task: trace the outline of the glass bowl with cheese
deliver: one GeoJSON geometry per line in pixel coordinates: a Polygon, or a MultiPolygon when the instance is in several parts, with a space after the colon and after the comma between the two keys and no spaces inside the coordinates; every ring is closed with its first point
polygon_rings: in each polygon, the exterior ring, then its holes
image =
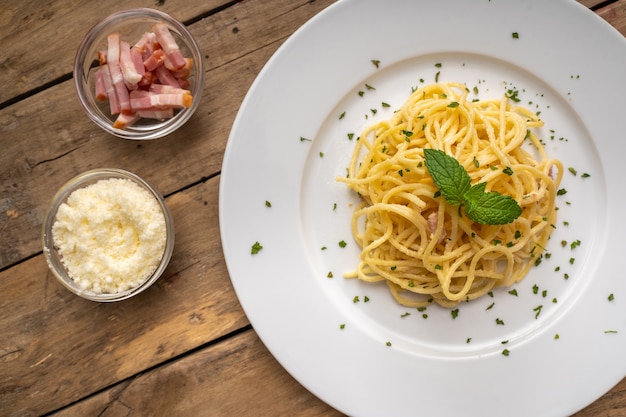
{"type": "Polygon", "coordinates": [[[106,132],[125,139],[146,140],[159,138],[174,132],[188,121],[199,105],[204,85],[203,57],[194,38],[184,24],[162,11],[146,8],[136,8],[113,13],[94,25],[85,36],[79,46],[74,60],[73,79],[78,98],[88,117],[106,132]]]}
{"type": "Polygon", "coordinates": [[[91,301],[108,302],[124,300],[147,290],[162,274],[170,261],[174,244],[174,226],[172,217],[163,198],[154,187],[133,173],[119,169],[106,168],[88,171],[75,177],[62,186],[53,198],[44,222],[42,238],[44,256],[49,267],[61,284],[74,293],[91,301]]]}

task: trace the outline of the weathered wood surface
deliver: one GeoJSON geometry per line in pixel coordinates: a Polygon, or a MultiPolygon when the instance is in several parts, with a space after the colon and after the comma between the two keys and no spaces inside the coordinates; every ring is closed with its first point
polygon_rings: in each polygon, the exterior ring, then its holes
{"type": "MultiPolygon", "coordinates": [[[[144,415],[210,416],[257,415],[337,416],[342,415],[311,395],[282,368],[260,342],[237,301],[223,259],[219,232],[217,200],[221,162],[230,128],[243,97],[259,71],[284,40],[310,18],[333,2],[329,0],[271,0],[136,1],[80,2],[68,0],[48,2],[8,0],[0,11],[0,150],[0,412],[0,416],[30,416],[52,414],[60,416],[111,416],[144,415]],[[136,298],[117,304],[95,304],[75,297],[59,285],[49,271],[41,254],[40,235],[42,220],[51,197],[62,183],[84,170],[107,166],[129,169],[151,182],[167,197],[177,228],[175,253],[165,275],[151,289],[136,298]],[[75,49],[88,28],[111,11],[138,6],[158,8],[187,23],[203,51],[206,69],[205,90],[200,108],[185,128],[167,138],[140,143],[113,138],[96,128],[85,116],[76,99],[70,76],[75,49]]],[[[626,416],[626,379],[575,417],[626,416]]],[[[626,0],[612,2],[581,0],[620,31],[626,35],[626,0]]]]}

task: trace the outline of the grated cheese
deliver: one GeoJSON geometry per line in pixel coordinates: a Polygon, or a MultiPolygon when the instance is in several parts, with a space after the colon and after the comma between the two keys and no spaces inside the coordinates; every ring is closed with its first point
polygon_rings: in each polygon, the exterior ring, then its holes
{"type": "Polygon", "coordinates": [[[156,269],[164,252],[166,239],[166,228],[164,214],[158,202],[151,193],[129,179],[114,178],[102,180],[83,188],[73,191],[66,202],[60,206],[52,230],[53,241],[70,276],[83,290],[98,294],[107,293],[119,293],[133,288],[144,282],[156,269]]]}

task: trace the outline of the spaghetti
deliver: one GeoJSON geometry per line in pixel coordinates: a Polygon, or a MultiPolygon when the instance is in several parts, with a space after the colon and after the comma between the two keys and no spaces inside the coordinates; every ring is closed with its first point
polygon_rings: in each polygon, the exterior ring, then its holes
{"type": "Polygon", "coordinates": [[[506,95],[497,100],[470,101],[465,85],[458,83],[437,83],[416,89],[401,108],[390,118],[366,128],[357,141],[346,178],[337,178],[356,192],[362,200],[353,213],[352,224],[353,235],[361,250],[359,263],[355,271],[345,274],[349,278],[355,277],[368,282],[385,281],[397,302],[405,306],[420,307],[434,302],[445,307],[452,307],[462,301],[473,300],[500,286],[507,287],[521,280],[541,256],[556,222],[555,196],[563,173],[561,161],[548,158],[540,141],[531,129],[544,125],[538,116],[524,107],[513,105],[506,95]],[[485,183],[485,192],[493,191],[513,197],[522,209],[521,215],[510,223],[502,225],[479,224],[470,220],[459,208],[446,203],[424,164],[424,148],[441,150],[458,161],[471,177],[472,184],[485,183]],[[528,141],[532,146],[521,146],[528,141]]]}

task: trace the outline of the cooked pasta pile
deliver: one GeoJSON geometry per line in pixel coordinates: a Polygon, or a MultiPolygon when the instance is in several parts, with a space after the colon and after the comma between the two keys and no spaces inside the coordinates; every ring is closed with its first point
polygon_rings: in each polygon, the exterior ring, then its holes
{"type": "Polygon", "coordinates": [[[456,83],[438,83],[418,88],[391,118],[368,127],[359,137],[345,178],[337,178],[358,193],[362,201],[353,213],[352,228],[354,237],[361,249],[360,260],[356,270],[344,275],[370,282],[386,281],[393,296],[400,304],[413,307],[425,306],[433,302],[448,307],[480,297],[498,286],[509,286],[521,280],[541,256],[556,222],[555,196],[563,173],[561,161],[548,158],[541,143],[531,129],[543,124],[536,114],[525,108],[514,105],[505,95],[501,99],[472,101],[464,84],[456,83]],[[511,223],[500,225],[479,224],[470,220],[460,208],[447,204],[424,164],[424,148],[441,150],[458,161],[471,177],[471,184],[486,182],[485,192],[494,191],[514,198],[522,209],[521,215],[511,223]],[[534,146],[523,149],[522,144],[529,141],[534,146]]]}

